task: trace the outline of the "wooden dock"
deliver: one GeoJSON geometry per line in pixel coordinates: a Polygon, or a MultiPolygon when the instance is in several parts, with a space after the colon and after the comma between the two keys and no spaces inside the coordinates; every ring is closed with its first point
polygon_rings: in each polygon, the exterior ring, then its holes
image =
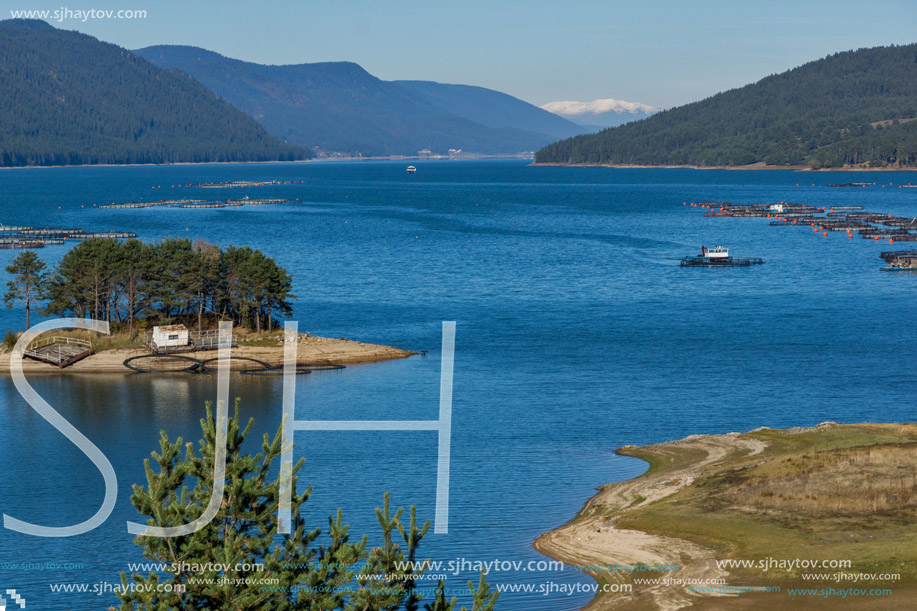
{"type": "Polygon", "coordinates": [[[93,354],[91,342],[87,340],[57,336],[33,341],[26,349],[23,354],[25,357],[55,365],[60,368],[66,367],[93,354]]]}

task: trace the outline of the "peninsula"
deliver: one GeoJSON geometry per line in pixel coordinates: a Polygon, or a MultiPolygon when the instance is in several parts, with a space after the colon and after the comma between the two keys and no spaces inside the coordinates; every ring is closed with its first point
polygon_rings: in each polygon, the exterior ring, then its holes
{"type": "Polygon", "coordinates": [[[586,609],[761,609],[765,608],[896,609],[912,607],[917,599],[917,539],[915,473],[917,465],[917,424],[855,424],[822,423],[816,427],[779,430],[762,428],[744,434],[696,435],[677,441],[640,447],[625,446],[616,453],[645,459],[651,467],[645,474],[632,480],[603,486],[571,522],[536,539],[535,548],[571,565],[585,566],[599,584],[618,584],[615,593],[600,594],[586,609]],[[676,567],[660,574],[652,567],[676,567]]]}

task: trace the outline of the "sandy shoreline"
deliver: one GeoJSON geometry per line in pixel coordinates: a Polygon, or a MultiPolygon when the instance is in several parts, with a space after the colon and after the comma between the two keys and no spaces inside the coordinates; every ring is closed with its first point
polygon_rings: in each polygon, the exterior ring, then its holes
{"type": "Polygon", "coordinates": [[[624,446],[615,453],[648,461],[651,469],[634,479],[602,486],[571,522],[540,536],[533,544],[537,550],[589,575],[601,586],[585,610],[673,610],[688,608],[712,611],[745,611],[774,608],[829,611],[867,608],[858,597],[835,593],[821,598],[825,586],[842,589],[851,585],[886,597],[869,599],[868,609],[887,611],[915,607],[917,599],[917,552],[913,546],[917,533],[912,517],[917,495],[909,478],[917,466],[917,423],[873,423],[843,424],[824,422],[814,427],[760,428],[743,434],[693,435],[677,441],[643,446],[624,446]],[[829,566],[842,558],[847,563],[842,572],[810,572],[812,568],[829,566]]]}
{"type": "MultiPolygon", "coordinates": [[[[534,543],[535,549],[568,565],[597,567],[613,565],[679,565],[677,576],[682,579],[724,577],[728,574],[716,566],[712,551],[687,540],[656,535],[636,530],[617,528],[614,522],[623,514],[674,494],[689,485],[709,466],[721,462],[738,453],[746,456],[758,454],[765,449],[766,443],[754,439],[740,438],[738,432],[722,435],[696,435],[680,440],[640,448],[683,461],[686,454],[693,457],[674,468],[664,468],[627,481],[604,485],[571,522],[540,536],[534,543]]],[[[661,584],[654,586],[642,586],[629,593],[610,596],[598,595],[585,609],[591,611],[625,608],[675,610],[691,604],[691,595],[684,591],[661,584]]],[[[606,571],[588,570],[599,583],[620,583],[620,578],[606,571]]],[[[630,455],[635,446],[625,446],[616,453],[630,455]]]]}
{"type": "MultiPolygon", "coordinates": [[[[354,364],[406,358],[417,353],[393,347],[350,340],[301,335],[297,348],[297,362],[344,364],[354,364]]],[[[64,369],[27,358],[23,360],[23,372],[30,374],[40,373],[55,374],[132,373],[122,362],[129,357],[150,353],[142,348],[128,349],[106,350],[86,358],[64,369]]],[[[232,349],[232,356],[258,359],[273,365],[281,365],[283,360],[283,346],[242,346],[232,349]]],[[[0,355],[0,373],[10,375],[10,352],[0,355]]],[[[186,353],[201,360],[217,357],[217,350],[186,353]]]]}
{"type": "Polygon", "coordinates": [[[534,163],[530,166],[543,167],[598,167],[624,169],[683,169],[706,170],[742,170],[746,171],[769,170],[789,170],[807,172],[866,172],[917,171],[917,167],[894,167],[872,168],[848,167],[814,169],[805,165],[767,165],[763,163],[758,163],[741,166],[707,166],[685,165],[646,165],[624,164],[573,164],[551,163],[534,163]]]}

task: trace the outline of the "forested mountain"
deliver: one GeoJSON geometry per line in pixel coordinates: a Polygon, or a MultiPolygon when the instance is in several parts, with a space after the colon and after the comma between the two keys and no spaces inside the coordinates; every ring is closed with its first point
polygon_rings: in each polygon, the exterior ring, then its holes
{"type": "Polygon", "coordinates": [[[744,87],[718,94],[705,100],[658,113],[645,120],[554,143],[536,152],[536,163],[737,166],[761,162],[776,165],[808,165],[815,168],[847,166],[917,166],[917,116],[917,43],[838,53],[744,87]]]}
{"type": "Polygon", "coordinates": [[[124,49],[76,32],[58,30],[40,20],[0,20],[0,166],[276,160],[303,158],[307,153],[274,139],[253,119],[222,101],[193,78],[177,70],[162,69],[124,49]]]}
{"type": "Polygon", "coordinates": [[[396,154],[413,155],[422,149],[444,154],[451,148],[469,152],[493,154],[532,151],[558,138],[583,132],[578,126],[512,97],[482,88],[448,86],[435,83],[407,83],[382,81],[350,61],[277,66],[256,64],[228,58],[213,52],[190,46],[153,46],[134,52],[164,68],[178,68],[195,77],[219,96],[256,119],[273,135],[294,144],[323,151],[367,156],[396,154]]]}
{"type": "Polygon", "coordinates": [[[579,125],[553,113],[501,92],[481,87],[457,84],[446,84],[430,81],[418,81],[401,80],[393,82],[424,98],[448,112],[486,126],[496,128],[512,128],[533,131],[557,138],[561,138],[583,133],[579,125]]]}

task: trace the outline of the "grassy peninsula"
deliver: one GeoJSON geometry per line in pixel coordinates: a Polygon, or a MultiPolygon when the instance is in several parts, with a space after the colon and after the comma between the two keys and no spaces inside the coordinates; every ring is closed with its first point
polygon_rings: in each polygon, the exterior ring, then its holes
{"type": "Polygon", "coordinates": [[[537,539],[537,549],[568,563],[592,566],[590,573],[602,584],[629,584],[631,590],[597,596],[589,609],[670,609],[687,607],[701,609],[897,609],[913,607],[917,596],[917,424],[872,424],[840,425],[825,422],[817,427],[780,430],[760,429],[745,434],[697,435],[678,441],[641,447],[625,446],[618,453],[645,459],[651,464],[647,473],[633,480],[604,486],[572,522],[537,539]],[[601,570],[613,564],[679,565],[678,571],[662,573],[601,570]],[[694,585],[700,580],[716,580],[717,586],[694,585]],[[816,567],[799,566],[803,561],[829,564],[816,567]],[[772,591],[737,592],[748,587],[772,591]]]}

